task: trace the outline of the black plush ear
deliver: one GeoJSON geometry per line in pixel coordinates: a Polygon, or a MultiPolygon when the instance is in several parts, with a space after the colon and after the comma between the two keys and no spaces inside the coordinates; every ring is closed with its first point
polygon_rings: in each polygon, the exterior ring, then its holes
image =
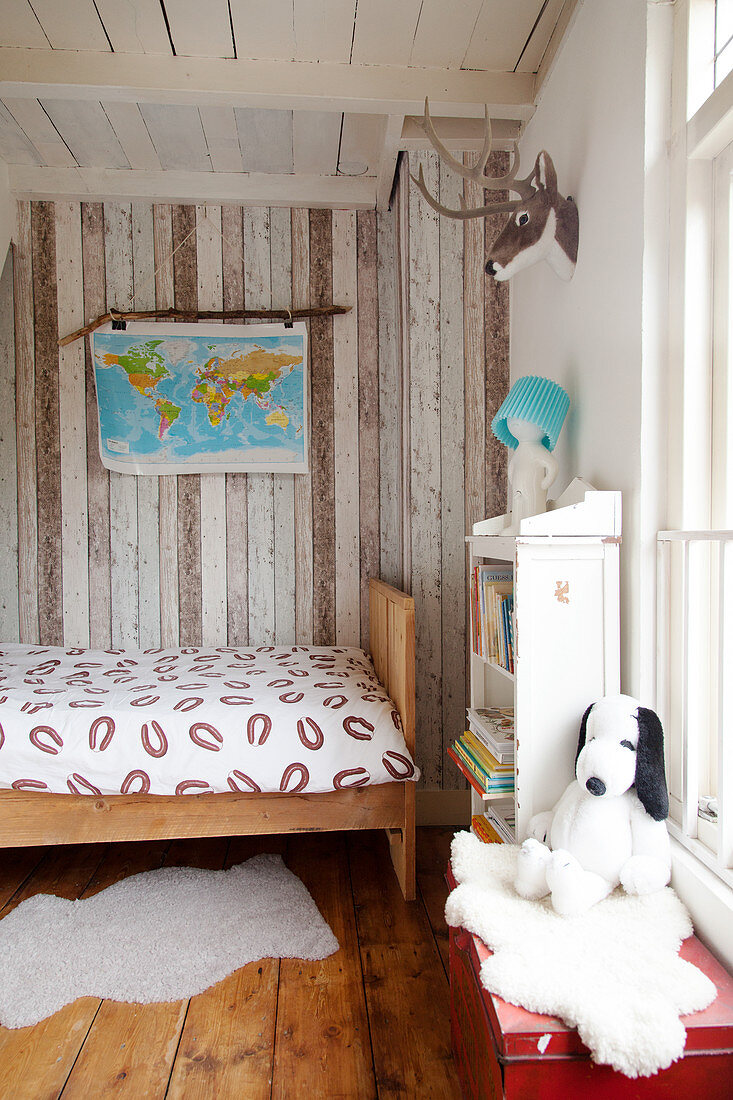
{"type": "Polygon", "coordinates": [[[636,792],[647,813],[656,821],[663,821],[668,815],[669,806],[664,767],[664,739],[661,723],[655,712],[647,708],[639,707],[637,713],[639,732],[637,751],[635,782],[636,792]]]}
{"type": "Polygon", "coordinates": [[[578,758],[586,742],[586,733],[587,723],[590,712],[595,704],[591,704],[586,710],[583,715],[580,726],[578,742],[575,760],[576,766],[577,764],[578,758]]]}

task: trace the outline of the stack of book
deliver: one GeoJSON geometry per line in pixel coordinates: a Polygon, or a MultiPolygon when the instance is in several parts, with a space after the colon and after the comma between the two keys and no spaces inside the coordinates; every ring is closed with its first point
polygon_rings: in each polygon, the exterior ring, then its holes
{"type": "Polygon", "coordinates": [[[513,619],[513,573],[511,567],[481,565],[474,567],[471,586],[472,643],[474,652],[486,660],[496,664],[510,672],[514,672],[513,619]]]}
{"type": "Polygon", "coordinates": [[[479,839],[485,843],[504,843],[504,839],[489,820],[485,814],[477,814],[472,816],[471,826],[471,830],[479,839]]]}
{"type": "Polygon", "coordinates": [[[467,709],[470,730],[483,744],[495,760],[501,765],[512,764],[514,760],[514,707],[491,707],[481,708],[477,707],[467,709]]]}
{"type": "Polygon", "coordinates": [[[477,814],[472,817],[471,829],[478,838],[486,843],[515,843],[513,807],[502,810],[490,807],[482,814],[477,814]]]}
{"type": "Polygon", "coordinates": [[[503,764],[493,756],[483,741],[468,729],[447,751],[472,786],[480,795],[493,794],[511,794],[514,789],[514,770],[513,763],[503,764]]]}

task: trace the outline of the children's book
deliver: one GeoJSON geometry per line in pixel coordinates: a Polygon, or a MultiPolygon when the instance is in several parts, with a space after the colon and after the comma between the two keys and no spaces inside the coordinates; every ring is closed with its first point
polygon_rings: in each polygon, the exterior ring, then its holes
{"type": "Polygon", "coordinates": [[[512,707],[500,708],[468,708],[467,712],[472,732],[485,744],[489,751],[501,765],[512,761],[514,757],[514,712],[512,707]]]}
{"type": "Polygon", "coordinates": [[[458,739],[461,745],[485,772],[491,775],[502,774],[512,774],[514,769],[513,762],[500,763],[479,738],[469,729],[458,739]]]}
{"type": "Polygon", "coordinates": [[[513,803],[506,804],[502,802],[487,806],[484,814],[488,823],[502,838],[507,843],[514,844],[516,841],[514,828],[515,824],[513,803]]]}
{"type": "Polygon", "coordinates": [[[452,746],[454,757],[463,767],[464,773],[469,771],[471,776],[481,788],[483,793],[491,793],[497,791],[504,791],[511,792],[514,788],[514,775],[513,771],[490,773],[486,771],[474,760],[466,749],[459,741],[455,741],[452,746]]]}
{"type": "Polygon", "coordinates": [[[482,796],[489,794],[496,793],[511,795],[513,791],[514,780],[512,775],[502,782],[482,779],[477,769],[471,767],[458,745],[455,741],[452,746],[447,747],[447,753],[477,793],[482,796]]]}
{"type": "Polygon", "coordinates": [[[478,655],[490,661],[497,661],[500,642],[500,630],[501,626],[500,611],[496,604],[500,595],[508,596],[513,590],[512,576],[513,572],[512,567],[482,565],[474,567],[471,581],[471,611],[473,651],[478,655]]]}
{"type": "Polygon", "coordinates": [[[475,835],[485,843],[505,843],[504,839],[484,814],[478,814],[472,816],[471,828],[475,835]]]}

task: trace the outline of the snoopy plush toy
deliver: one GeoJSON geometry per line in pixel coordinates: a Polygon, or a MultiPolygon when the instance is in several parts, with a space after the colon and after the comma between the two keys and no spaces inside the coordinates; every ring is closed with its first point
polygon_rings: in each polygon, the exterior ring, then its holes
{"type": "Polygon", "coordinates": [[[536,815],[529,821],[529,836],[519,851],[515,888],[522,897],[535,900],[550,894],[554,910],[569,917],[585,911],[621,885],[628,894],[647,894],[666,886],[671,876],[671,852],[665,821],[669,810],[664,770],[663,733],[658,716],[627,695],[605,697],[588,708],[582,718],[575,765],[576,778],[567,788],[553,810],[536,815]]]}

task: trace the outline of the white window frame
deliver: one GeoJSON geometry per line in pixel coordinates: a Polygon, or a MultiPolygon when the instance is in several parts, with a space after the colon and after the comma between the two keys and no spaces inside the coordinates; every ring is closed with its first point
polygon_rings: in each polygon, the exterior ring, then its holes
{"type": "MultiPolygon", "coordinates": [[[[733,699],[725,681],[725,666],[732,664],[732,624],[717,616],[711,596],[728,592],[733,584],[733,532],[713,529],[720,520],[721,502],[733,492],[733,474],[729,467],[718,478],[714,456],[715,438],[733,429],[727,378],[731,334],[728,322],[733,280],[729,275],[733,250],[713,247],[718,237],[730,242],[733,154],[733,72],[713,90],[712,34],[715,9],[714,0],[679,0],[675,7],[670,156],[670,365],[668,397],[668,484],[666,516],[670,530],[658,532],[657,706],[671,740],[666,749],[671,768],[681,768],[681,795],[668,831],[688,852],[687,873],[702,865],[719,879],[728,908],[733,910],[733,747],[730,721],[733,699]],[[716,720],[720,817],[716,828],[699,818],[697,810],[700,740],[695,729],[712,717],[716,720]],[[718,694],[709,715],[698,707],[705,693],[695,681],[695,666],[717,669],[718,694]],[[682,627],[686,638],[676,656],[668,640],[682,627]],[[670,714],[670,682],[683,677],[670,714]],[[674,545],[683,548],[679,565],[669,567],[674,545]],[[723,549],[706,557],[706,549],[716,541],[723,549]],[[701,568],[689,566],[701,550],[701,568]],[[718,368],[721,361],[726,363],[725,377],[718,368]],[[700,601],[708,601],[701,614],[700,601]]],[[[727,448],[727,466],[731,464],[732,447],[727,448]]]]}

